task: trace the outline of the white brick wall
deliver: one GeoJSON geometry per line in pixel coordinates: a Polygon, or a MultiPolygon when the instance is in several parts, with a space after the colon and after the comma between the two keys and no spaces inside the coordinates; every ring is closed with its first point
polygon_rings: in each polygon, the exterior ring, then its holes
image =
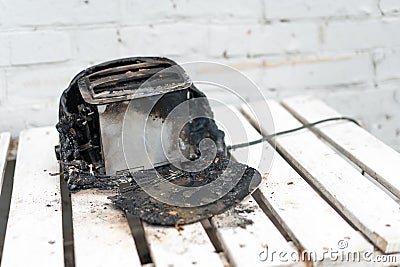
{"type": "Polygon", "coordinates": [[[115,28],[97,28],[93,29],[81,29],[71,32],[71,39],[73,40],[72,53],[72,58],[80,61],[87,62],[91,64],[112,59],[119,57],[119,52],[120,46],[118,42],[118,34],[119,30],[115,28]]]}
{"type": "Polygon", "coordinates": [[[0,34],[0,67],[10,65],[10,58],[9,45],[9,41],[6,34],[0,34]]]}
{"type": "Polygon", "coordinates": [[[380,47],[387,48],[398,46],[400,45],[400,38],[397,38],[400,27],[400,16],[398,17],[392,17],[375,19],[347,21],[334,21],[326,23],[327,24],[324,28],[324,40],[322,44],[323,49],[333,51],[339,51],[343,50],[348,51],[363,51],[367,49],[380,47]]]}
{"type": "Polygon", "coordinates": [[[5,72],[4,70],[0,70],[0,105],[5,105],[4,102],[5,102],[7,98],[6,83],[5,76],[5,72]]]}
{"type": "Polygon", "coordinates": [[[23,65],[44,63],[61,62],[66,61],[71,58],[71,48],[70,39],[67,34],[54,31],[46,31],[23,32],[13,33],[8,36],[9,40],[10,61],[12,65],[23,65]]]}
{"type": "Polygon", "coordinates": [[[174,24],[168,23],[166,24],[162,23],[160,24],[153,24],[142,26],[129,26],[121,28],[120,33],[121,54],[124,56],[139,55],[164,55],[173,58],[187,58],[193,55],[203,55],[208,58],[208,32],[209,28],[208,26],[195,23],[184,23],[174,24]]]}
{"type": "Polygon", "coordinates": [[[397,0],[380,0],[379,3],[379,7],[381,12],[386,15],[392,14],[396,14],[400,13],[400,2],[397,0]]]}
{"type": "MultiPolygon", "coordinates": [[[[75,74],[89,65],[120,57],[143,55],[167,56],[179,62],[194,60],[209,60],[224,63],[243,71],[262,89],[267,96],[276,97],[305,93],[314,93],[323,97],[336,93],[362,94],[366,89],[374,91],[385,90],[390,83],[391,90],[400,86],[400,0],[225,0],[214,1],[198,0],[141,0],[75,0],[67,1],[45,0],[1,0],[0,5],[0,131],[11,130],[15,136],[23,128],[53,124],[56,122],[59,96],[75,74]]],[[[244,88],[242,94],[248,99],[252,98],[244,88]]]]}
{"type": "Polygon", "coordinates": [[[384,81],[400,79],[400,71],[399,67],[400,63],[400,48],[396,48],[398,49],[388,50],[384,53],[382,52],[380,53],[376,65],[376,77],[379,82],[384,82],[384,81]]]}
{"type": "Polygon", "coordinates": [[[262,56],[292,53],[311,52],[318,50],[317,26],[315,23],[305,22],[296,22],[292,23],[254,24],[215,25],[209,29],[209,41],[208,43],[210,55],[214,57],[220,57],[224,55],[229,57],[262,56]]]}
{"type": "Polygon", "coordinates": [[[373,70],[369,55],[365,54],[358,55],[328,56],[301,58],[290,60],[283,60],[272,63],[270,68],[266,68],[263,84],[267,84],[269,88],[284,88],[289,90],[296,87],[300,88],[321,90],[319,89],[326,87],[354,85],[352,84],[372,83],[373,70]]]}
{"type": "Polygon", "coordinates": [[[257,22],[262,19],[264,2],[261,0],[241,0],[237,1],[227,0],[210,1],[194,0],[174,0],[170,1],[150,0],[142,1],[122,0],[121,4],[123,17],[122,24],[134,24],[138,25],[147,24],[152,24],[155,22],[176,22],[177,20],[184,21],[195,21],[201,24],[205,22],[224,22],[228,20],[239,22],[247,21],[257,22]]]}
{"type": "Polygon", "coordinates": [[[120,11],[119,1],[99,0],[71,0],[67,1],[45,0],[30,1],[28,0],[2,0],[1,9],[2,7],[2,23],[7,27],[14,28],[31,27],[46,26],[51,28],[57,26],[65,26],[80,25],[97,24],[114,23],[119,21],[120,11]]]}
{"type": "Polygon", "coordinates": [[[290,19],[313,18],[328,18],[337,17],[337,18],[353,16],[367,16],[376,15],[379,13],[376,7],[377,5],[377,0],[338,0],[334,1],[308,0],[280,0],[278,1],[265,1],[265,14],[268,19],[290,19]]]}

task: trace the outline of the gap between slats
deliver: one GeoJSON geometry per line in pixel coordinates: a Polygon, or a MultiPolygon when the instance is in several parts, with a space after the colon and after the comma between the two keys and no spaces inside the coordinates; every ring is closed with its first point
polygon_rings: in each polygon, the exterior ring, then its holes
{"type": "Polygon", "coordinates": [[[1,133],[0,136],[0,192],[2,187],[3,182],[3,178],[5,173],[5,169],[9,152],[11,140],[11,136],[10,133],[1,133]]]}
{"type": "Polygon", "coordinates": [[[12,195],[13,181],[16,160],[10,160],[6,164],[4,175],[3,186],[1,190],[0,199],[0,267],[1,263],[5,237],[7,226],[11,199],[12,195]]]}
{"type": "Polygon", "coordinates": [[[153,261],[151,257],[149,246],[146,239],[145,232],[144,230],[142,221],[137,217],[136,217],[129,213],[126,213],[127,218],[131,233],[136,245],[137,252],[139,256],[142,265],[146,265],[153,264],[153,261]]]}
{"type": "Polygon", "coordinates": [[[74,239],[73,230],[72,213],[71,194],[68,189],[65,181],[63,175],[60,175],[60,186],[62,206],[62,217],[63,237],[64,243],[63,241],[64,257],[64,267],[75,267],[74,239]]]}

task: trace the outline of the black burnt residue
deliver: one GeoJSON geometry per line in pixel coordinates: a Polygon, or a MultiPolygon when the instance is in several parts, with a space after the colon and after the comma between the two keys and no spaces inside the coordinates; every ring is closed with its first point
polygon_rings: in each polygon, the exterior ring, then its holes
{"type": "Polygon", "coordinates": [[[219,216],[216,222],[217,227],[221,227],[226,228],[226,227],[233,228],[237,228],[239,227],[245,229],[250,225],[251,225],[255,224],[253,220],[248,217],[250,217],[249,215],[255,212],[256,206],[254,205],[245,204],[241,204],[239,203],[225,212],[224,214],[219,216]]]}
{"type": "MultiPolygon", "coordinates": [[[[134,173],[134,176],[152,177],[156,176],[156,172],[164,177],[167,177],[172,175],[179,178],[170,181],[183,186],[189,186],[191,187],[200,186],[216,180],[223,174],[233,179],[238,173],[243,174],[237,185],[221,198],[206,205],[193,207],[177,207],[166,204],[148,195],[141,187],[137,185],[134,179],[129,183],[125,183],[121,184],[120,194],[110,198],[117,206],[126,211],[141,218],[150,223],[164,225],[171,225],[192,223],[225,211],[245,198],[251,191],[251,184],[254,183],[254,179],[261,181],[261,177],[256,170],[239,163],[233,163],[227,158],[218,156],[219,160],[218,163],[214,163],[205,169],[199,172],[186,172],[175,168],[169,164],[155,169],[134,173]]],[[[252,221],[239,214],[233,223],[237,226],[244,228],[248,225],[253,223],[252,221]]]]}
{"type": "MultiPolygon", "coordinates": [[[[180,138],[186,144],[183,153],[190,156],[192,160],[200,156],[199,143],[205,138],[210,138],[217,146],[217,155],[212,164],[202,172],[191,173],[178,170],[169,164],[159,167],[154,170],[146,170],[135,173],[125,173],[118,175],[106,175],[105,166],[102,148],[98,107],[85,101],[79,86],[80,81],[94,73],[101,75],[108,72],[120,71],[122,66],[133,64],[155,64],[160,61],[160,67],[177,64],[170,60],[162,58],[129,58],[103,63],[85,70],[78,74],[60,97],[59,121],[56,127],[60,135],[60,145],[56,147],[56,153],[61,165],[63,176],[70,190],[75,191],[91,188],[108,189],[115,189],[119,194],[110,198],[120,208],[141,218],[150,223],[168,225],[191,223],[211,216],[226,210],[231,206],[237,203],[250,193],[251,189],[261,181],[260,174],[254,169],[242,164],[231,162],[227,156],[226,146],[224,142],[224,132],[219,129],[212,118],[213,114],[205,95],[192,84],[184,90],[168,91],[160,97],[150,114],[155,118],[165,119],[174,107],[189,99],[198,99],[195,105],[190,106],[189,113],[204,114],[204,117],[192,119],[184,128],[180,134],[180,138]],[[219,200],[204,206],[192,208],[180,208],[162,203],[150,197],[135,182],[134,175],[144,175],[151,178],[155,170],[164,177],[176,172],[181,177],[172,182],[185,186],[199,186],[217,179],[225,170],[230,161],[232,166],[229,170],[232,178],[240,174],[242,176],[237,186],[219,200]]],[[[118,101],[113,102],[106,98],[107,103],[114,103],[108,108],[118,108],[118,101]]],[[[151,96],[141,98],[143,104],[151,100],[151,96]]],[[[113,88],[102,87],[102,90],[112,92],[113,88]]],[[[120,84],[117,80],[116,84],[120,84]]]]}

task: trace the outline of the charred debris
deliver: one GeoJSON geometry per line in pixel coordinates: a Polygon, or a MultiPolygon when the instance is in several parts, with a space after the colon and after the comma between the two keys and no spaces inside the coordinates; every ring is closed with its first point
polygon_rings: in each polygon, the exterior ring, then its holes
{"type": "MultiPolygon", "coordinates": [[[[91,188],[108,189],[115,193],[110,198],[118,207],[152,224],[171,225],[191,223],[221,213],[242,200],[256,188],[261,181],[261,176],[255,169],[230,160],[224,141],[224,132],[219,130],[213,119],[213,114],[206,96],[196,88],[182,68],[171,60],[165,58],[149,57],[140,57],[115,60],[91,67],[79,73],[72,81],[60,98],[59,121],[56,127],[60,136],[60,145],[56,147],[56,154],[61,166],[61,170],[70,190],[74,192],[91,188]],[[171,133],[179,136],[180,144],[170,149],[179,149],[189,160],[195,160],[201,156],[199,145],[204,138],[210,138],[214,143],[217,151],[212,163],[203,170],[191,172],[176,168],[173,164],[166,162],[154,168],[144,168],[133,171],[129,168],[119,170],[119,166],[112,165],[113,157],[107,152],[120,153],[121,148],[113,145],[107,132],[111,126],[107,125],[106,114],[112,113],[117,120],[123,118],[117,113],[128,112],[122,106],[135,100],[135,108],[140,111],[142,105],[154,101],[148,116],[162,123],[176,106],[190,99],[198,99],[197,104],[190,107],[187,114],[189,123],[185,124],[181,131],[171,133]],[[223,173],[229,177],[241,176],[235,187],[219,199],[208,204],[196,207],[180,207],[161,202],[149,195],[136,183],[135,178],[140,177],[148,180],[151,186],[158,187],[157,181],[152,179],[157,173],[173,184],[189,187],[198,187],[214,181],[220,177],[223,173]],[[203,116],[190,119],[192,111],[203,116]]],[[[122,121],[112,121],[112,127],[121,127],[122,121]]],[[[132,138],[143,138],[143,136],[132,136],[132,138]]],[[[143,151],[137,151],[139,155],[143,151]]]]}

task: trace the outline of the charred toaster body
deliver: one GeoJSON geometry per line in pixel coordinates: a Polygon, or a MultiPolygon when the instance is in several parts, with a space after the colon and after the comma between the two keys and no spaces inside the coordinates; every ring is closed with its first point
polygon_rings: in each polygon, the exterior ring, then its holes
{"type": "Polygon", "coordinates": [[[224,141],[224,132],[219,130],[213,119],[213,115],[207,99],[204,94],[197,89],[183,69],[173,61],[165,58],[141,57],[122,59],[108,62],[91,67],[78,74],[61,96],[60,104],[58,130],[60,134],[60,144],[56,149],[57,156],[60,161],[65,179],[71,191],[91,188],[108,189],[117,189],[117,195],[110,197],[114,204],[152,224],[170,225],[190,223],[220,213],[241,200],[255,189],[261,181],[260,174],[252,168],[229,159],[224,141]],[[213,199],[201,192],[211,192],[217,196],[213,199]],[[198,188],[208,187],[207,191],[203,191],[198,188]],[[221,188],[230,188],[225,193],[221,188]]]}

